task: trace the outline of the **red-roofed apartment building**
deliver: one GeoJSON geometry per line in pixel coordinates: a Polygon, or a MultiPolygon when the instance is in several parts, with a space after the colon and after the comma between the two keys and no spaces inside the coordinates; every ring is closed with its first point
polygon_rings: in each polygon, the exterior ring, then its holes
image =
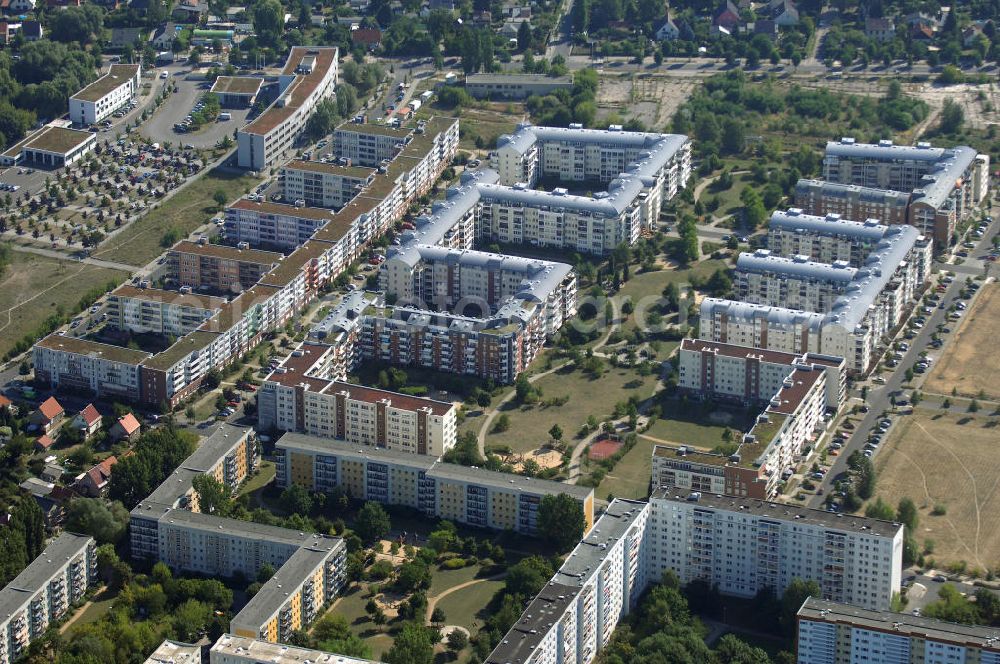
{"type": "Polygon", "coordinates": [[[43,402],[30,418],[30,423],[36,425],[44,434],[50,434],[59,427],[65,415],[65,410],[54,397],[50,397],[43,402]]]}
{"type": "Polygon", "coordinates": [[[124,416],[120,417],[116,423],[110,429],[109,433],[113,441],[127,440],[130,443],[135,441],[139,434],[141,429],[141,425],[135,416],[131,413],[126,413],[124,416]]]}
{"type": "Polygon", "coordinates": [[[74,420],[74,426],[81,431],[84,439],[88,438],[95,434],[100,429],[102,420],[101,416],[93,404],[88,404],[77,416],[74,420]]]}

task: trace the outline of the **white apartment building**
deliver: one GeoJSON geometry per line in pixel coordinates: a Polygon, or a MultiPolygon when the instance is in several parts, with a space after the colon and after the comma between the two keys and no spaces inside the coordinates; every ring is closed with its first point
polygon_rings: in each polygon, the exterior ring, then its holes
{"type": "Polygon", "coordinates": [[[412,137],[414,131],[409,128],[397,128],[386,125],[349,122],[341,125],[335,129],[332,139],[333,147],[333,154],[340,158],[348,160],[351,166],[377,168],[387,161],[395,158],[412,137]]]}
{"type": "Polygon", "coordinates": [[[145,660],[144,664],[202,664],[201,650],[201,646],[197,645],[168,640],[164,640],[150,656],[145,660]]]}
{"type": "Polygon", "coordinates": [[[483,664],[590,664],[608,643],[617,624],[629,614],[648,585],[659,577],[652,576],[646,563],[648,543],[651,536],[647,522],[651,507],[647,503],[616,499],[566,560],[558,571],[527,607],[515,624],[501,640],[483,664]]]}
{"type": "Polygon", "coordinates": [[[137,64],[114,64],[109,67],[109,72],[70,97],[69,102],[69,115],[72,122],[78,125],[93,125],[110,116],[138,94],[141,78],[141,67],[137,64]]]}
{"type": "Polygon", "coordinates": [[[51,623],[64,616],[72,604],[80,601],[97,576],[96,543],[92,537],[65,532],[56,537],[28,566],[0,591],[0,664],[9,664],[23,655],[31,642],[43,636],[51,623]]]}
{"type": "Polygon", "coordinates": [[[134,333],[148,333],[180,337],[192,332],[227,304],[225,298],[207,296],[189,292],[185,293],[149,288],[139,288],[129,285],[123,285],[111,292],[107,300],[108,323],[117,328],[134,333]]]}
{"type": "Polygon", "coordinates": [[[334,211],[327,209],[241,198],[226,208],[224,224],[227,238],[240,243],[244,242],[254,247],[265,247],[280,250],[294,249],[309,240],[317,230],[328,224],[334,217],[334,211]]]}
{"type": "Polygon", "coordinates": [[[876,610],[888,610],[893,594],[900,590],[902,564],[903,526],[897,523],[807,509],[792,505],[706,494],[675,495],[662,489],[651,496],[649,574],[656,579],[667,569],[674,570],[682,584],[702,578],[728,596],[752,597],[763,588],[770,588],[779,596],[794,578],[817,581],[825,598],[876,610]]]}
{"type": "Polygon", "coordinates": [[[378,662],[315,650],[274,643],[264,640],[226,634],[220,637],[212,647],[210,653],[210,664],[379,664],[378,662]]]}
{"type": "Polygon", "coordinates": [[[323,99],[333,95],[338,76],[338,49],[334,47],[293,46],[282,72],[278,77],[279,97],[260,115],[237,132],[238,154],[239,167],[257,170],[261,170],[273,164],[281,154],[290,148],[303,131],[317,104],[323,99]]]}
{"type": "Polygon", "coordinates": [[[372,446],[438,458],[454,445],[456,438],[456,411],[455,404],[337,381],[330,376],[337,367],[332,346],[307,342],[294,351],[278,368],[267,377],[258,392],[258,428],[262,430],[296,431],[323,438],[333,438],[355,445],[372,446]]]}
{"type": "Polygon", "coordinates": [[[37,341],[32,349],[32,359],[36,378],[58,389],[66,389],[88,391],[129,399],[140,393],[141,379],[140,363],[153,356],[149,353],[118,346],[99,343],[66,335],[50,335],[37,341]]]}
{"type": "Polygon", "coordinates": [[[292,202],[302,201],[304,205],[340,209],[374,181],[375,173],[374,169],[316,161],[292,160],[281,167],[280,178],[283,188],[283,200],[292,202]]]}
{"type": "Polygon", "coordinates": [[[888,226],[880,223],[877,218],[870,218],[863,222],[852,221],[832,213],[821,216],[808,215],[796,207],[783,211],[775,211],[771,216],[768,226],[768,248],[773,255],[786,257],[805,256],[811,261],[830,264],[841,262],[856,268],[861,267],[869,254],[876,249],[888,230],[888,226]]]}
{"type": "Polygon", "coordinates": [[[951,623],[904,613],[877,611],[809,597],[797,613],[797,660],[799,664],[910,664],[917,661],[926,664],[1000,664],[1000,640],[994,627],[951,623]]]}
{"type": "Polygon", "coordinates": [[[734,278],[734,293],[743,302],[825,313],[856,279],[858,270],[842,260],[831,264],[810,261],[806,256],[797,256],[790,258],[775,256],[767,249],[759,249],[752,253],[741,253],[738,258],[734,278]]]}

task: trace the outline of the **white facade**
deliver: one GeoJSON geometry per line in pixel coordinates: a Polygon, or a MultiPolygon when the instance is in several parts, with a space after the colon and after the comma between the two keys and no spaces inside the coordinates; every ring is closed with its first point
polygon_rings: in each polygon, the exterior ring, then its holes
{"type": "Polygon", "coordinates": [[[264,640],[255,639],[227,634],[219,638],[210,650],[210,664],[380,664],[371,660],[365,660],[338,654],[272,643],[264,640]]]}
{"type": "Polygon", "coordinates": [[[80,389],[128,398],[132,398],[140,392],[140,362],[150,357],[149,353],[58,335],[52,335],[38,341],[32,349],[33,364],[36,376],[58,388],[80,389]]]}
{"type": "Polygon", "coordinates": [[[793,579],[812,580],[819,584],[824,598],[872,609],[888,610],[894,592],[899,593],[902,565],[903,526],[855,516],[844,516],[781,504],[703,494],[694,500],[657,491],[651,498],[652,557],[649,570],[655,579],[668,569],[675,571],[683,584],[701,578],[718,587],[722,594],[751,597],[767,586],[780,596],[793,579]]]}
{"type": "Polygon", "coordinates": [[[115,327],[135,333],[149,333],[179,337],[194,331],[226,304],[226,299],[190,294],[183,294],[155,289],[140,289],[129,286],[123,286],[111,293],[108,298],[108,322],[115,327]]]}
{"type": "Polygon", "coordinates": [[[334,208],[341,208],[356,196],[373,181],[375,172],[371,169],[297,160],[286,163],[281,170],[281,178],[284,200],[292,202],[301,201],[310,206],[334,208]]]}
{"type": "Polygon", "coordinates": [[[93,125],[110,116],[138,94],[141,77],[141,65],[113,64],[108,73],[78,92],[69,98],[69,115],[72,122],[79,125],[93,125]]]}

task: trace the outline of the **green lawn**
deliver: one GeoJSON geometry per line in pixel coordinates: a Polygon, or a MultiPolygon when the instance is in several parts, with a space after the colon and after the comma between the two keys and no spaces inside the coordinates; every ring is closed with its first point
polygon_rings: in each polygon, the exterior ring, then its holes
{"type": "Polygon", "coordinates": [[[274,463],[269,461],[262,461],[260,465],[259,472],[243,485],[239,491],[239,495],[247,494],[261,489],[268,484],[274,479],[276,472],[274,463]]]}
{"type": "Polygon", "coordinates": [[[508,414],[510,425],[507,431],[498,433],[490,432],[486,438],[487,445],[507,445],[517,452],[526,452],[537,448],[548,441],[548,431],[556,423],[563,429],[564,440],[572,441],[590,414],[601,420],[610,415],[616,402],[627,400],[633,394],[644,400],[651,395],[656,378],[652,376],[641,377],[632,369],[610,368],[599,379],[593,379],[579,371],[568,368],[539,379],[533,385],[543,390],[543,399],[568,395],[570,400],[563,406],[543,407],[539,405],[529,406],[517,406],[511,402],[502,407],[501,412],[508,414]]]}
{"type": "Polygon", "coordinates": [[[177,232],[179,239],[185,238],[198,227],[206,223],[216,212],[216,205],[212,195],[221,189],[229,202],[250,191],[260,179],[214,169],[188,184],[180,191],[103,244],[93,255],[97,257],[138,266],[144,265],[164,251],[161,239],[171,228],[177,232]]]}
{"type": "Polygon", "coordinates": [[[622,458],[611,472],[607,474],[595,492],[595,497],[599,499],[606,499],[610,493],[619,498],[637,499],[647,498],[651,471],[651,454],[655,443],[640,437],[634,447],[622,458]]]}
{"type": "Polygon", "coordinates": [[[430,589],[427,592],[428,596],[433,596],[438,595],[449,588],[468,582],[476,578],[482,569],[479,565],[475,565],[455,570],[451,570],[441,569],[435,565],[432,571],[432,580],[430,589]]]}
{"type": "Polygon", "coordinates": [[[356,587],[352,592],[341,597],[333,610],[337,614],[344,616],[353,632],[365,640],[372,650],[372,655],[375,659],[379,659],[391,648],[393,639],[388,632],[394,627],[390,625],[376,626],[368,617],[364,608],[368,600],[367,591],[356,587]]]}
{"type": "Polygon", "coordinates": [[[458,625],[468,628],[474,634],[482,625],[486,617],[484,610],[495,593],[503,587],[504,581],[496,581],[484,580],[445,596],[437,603],[437,607],[443,610],[446,618],[445,623],[449,625],[458,625]]]}
{"type": "Polygon", "coordinates": [[[81,297],[93,289],[106,287],[113,282],[117,285],[129,276],[126,272],[98,267],[67,260],[62,260],[11,250],[10,263],[0,278],[0,357],[12,349],[16,343],[29,334],[35,334],[40,325],[51,315],[57,314],[69,316],[78,312],[81,297]]]}
{"type": "MultiPolygon", "coordinates": [[[[675,283],[679,285],[690,282],[692,276],[707,278],[713,274],[718,269],[727,267],[725,261],[712,259],[708,259],[695,264],[692,268],[677,270],[665,269],[648,272],[634,272],[629,280],[623,284],[615,298],[620,303],[626,299],[630,299],[636,311],[648,310],[651,306],[662,298],[662,293],[669,283],[675,283]]],[[[637,324],[636,315],[632,313],[623,324],[623,328],[635,328],[637,324]]]]}
{"type": "Polygon", "coordinates": [[[675,443],[710,449],[724,442],[722,437],[727,427],[746,432],[752,420],[746,410],[728,409],[717,406],[713,407],[697,403],[684,404],[676,401],[665,400],[661,401],[662,415],[645,434],[648,436],[675,443]]]}

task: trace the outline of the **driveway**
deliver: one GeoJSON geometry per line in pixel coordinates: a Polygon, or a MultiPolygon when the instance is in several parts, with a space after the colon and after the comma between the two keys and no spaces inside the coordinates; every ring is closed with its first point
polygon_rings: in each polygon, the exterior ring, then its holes
{"type": "Polygon", "coordinates": [[[174,124],[181,122],[191,111],[198,98],[209,90],[201,86],[206,83],[199,74],[192,74],[185,71],[179,71],[171,78],[177,89],[157,111],[140,127],[140,133],[151,140],[162,143],[167,142],[183,145],[190,144],[197,148],[206,148],[214,146],[226,135],[232,136],[237,129],[244,125],[250,109],[232,109],[224,108],[223,112],[231,113],[232,119],[228,121],[220,121],[207,125],[199,131],[190,133],[179,133],[173,130],[174,124]]]}

